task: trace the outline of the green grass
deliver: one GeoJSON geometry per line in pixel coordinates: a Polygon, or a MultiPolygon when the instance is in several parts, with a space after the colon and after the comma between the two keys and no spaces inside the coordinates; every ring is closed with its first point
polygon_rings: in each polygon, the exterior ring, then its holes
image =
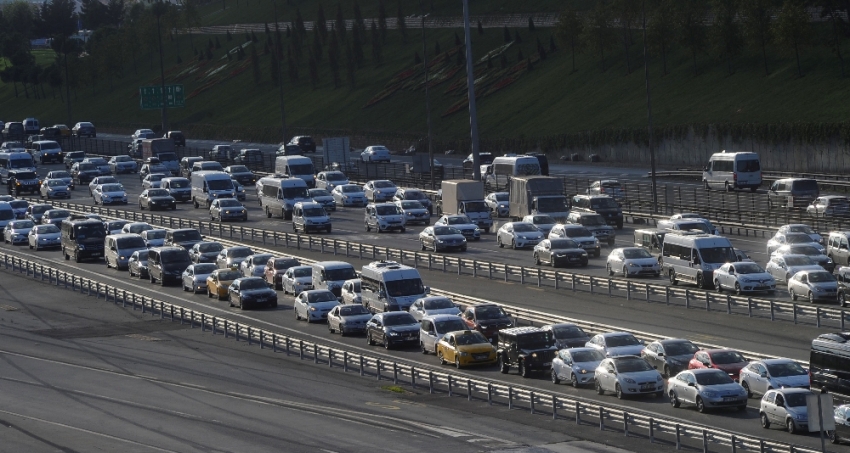
{"type": "Polygon", "coordinates": [[[395,393],[402,394],[408,393],[408,391],[398,386],[392,385],[384,385],[386,386],[381,386],[381,389],[391,392],[395,393]]]}

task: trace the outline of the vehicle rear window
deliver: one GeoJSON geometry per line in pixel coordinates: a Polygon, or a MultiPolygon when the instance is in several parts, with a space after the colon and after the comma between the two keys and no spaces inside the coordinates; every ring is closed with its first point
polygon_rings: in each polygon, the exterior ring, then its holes
{"type": "Polygon", "coordinates": [[[760,160],[741,160],[737,162],[737,167],[736,172],[753,172],[760,171],[760,160]]]}
{"type": "Polygon", "coordinates": [[[795,180],[792,182],[792,186],[791,190],[796,191],[819,191],[818,185],[816,180],[812,179],[802,179],[800,180],[795,180]]]}

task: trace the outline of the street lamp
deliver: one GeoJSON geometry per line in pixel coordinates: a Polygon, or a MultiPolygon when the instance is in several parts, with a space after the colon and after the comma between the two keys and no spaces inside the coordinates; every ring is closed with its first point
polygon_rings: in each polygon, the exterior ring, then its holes
{"type": "Polygon", "coordinates": [[[650,87],[648,69],[647,33],[646,26],[646,21],[645,0],[642,0],[643,27],[643,38],[645,73],[646,94],[647,100],[648,126],[649,147],[651,171],[651,185],[653,202],[653,206],[656,213],[658,212],[658,199],[656,173],[656,163],[654,146],[653,141],[653,130],[650,87]]]}
{"type": "Polygon", "coordinates": [[[468,97],[469,112],[470,118],[471,142],[471,148],[473,160],[473,179],[477,181],[481,181],[479,149],[479,143],[477,119],[477,114],[475,98],[473,68],[470,30],[469,11],[468,0],[463,0],[463,9],[466,59],[467,73],[468,97]]]}
{"type": "MultiPolygon", "coordinates": [[[[278,73],[279,89],[279,101],[281,114],[282,140],[282,144],[286,145],[286,122],[284,98],[284,78],[282,72],[282,59],[283,53],[282,42],[280,47],[277,46],[277,38],[275,42],[277,49],[278,54],[275,59],[277,62],[277,66],[274,70],[278,73]]],[[[276,38],[279,31],[279,25],[277,13],[277,0],[273,0],[274,10],[274,15],[276,34],[276,38]]]]}
{"type": "Polygon", "coordinates": [[[427,129],[427,136],[430,176],[430,189],[435,190],[435,176],[434,159],[432,141],[432,132],[429,91],[429,70],[428,65],[426,35],[425,16],[423,2],[424,1],[420,0],[422,35],[423,57],[425,89],[426,107],[427,129]]]}
{"type": "Polygon", "coordinates": [[[168,129],[167,108],[167,97],[165,87],[162,38],[160,18],[167,12],[167,5],[161,0],[159,0],[152,5],[152,12],[156,18],[157,24],[157,31],[160,62],[161,84],[161,112],[162,130],[164,134],[168,129]]]}

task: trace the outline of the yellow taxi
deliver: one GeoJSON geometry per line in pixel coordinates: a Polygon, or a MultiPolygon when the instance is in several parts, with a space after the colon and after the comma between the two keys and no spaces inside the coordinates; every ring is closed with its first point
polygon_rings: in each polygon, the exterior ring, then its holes
{"type": "Polygon", "coordinates": [[[209,298],[216,297],[220,300],[224,300],[228,298],[228,290],[233,281],[242,277],[241,273],[238,271],[227,269],[216,269],[207,279],[207,293],[209,298]]]}
{"type": "Polygon", "coordinates": [[[478,331],[467,330],[447,333],[437,344],[437,354],[441,364],[454,363],[457,368],[472,365],[479,365],[492,364],[496,363],[498,359],[495,347],[478,331]]]}

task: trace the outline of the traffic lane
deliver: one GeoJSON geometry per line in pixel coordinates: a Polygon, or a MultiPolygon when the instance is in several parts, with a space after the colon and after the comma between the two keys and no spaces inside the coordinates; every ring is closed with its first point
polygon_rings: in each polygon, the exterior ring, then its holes
{"type": "Polygon", "coordinates": [[[172,330],[180,324],[156,320],[132,311],[16,275],[1,272],[2,286],[27,285],[33,298],[18,298],[0,294],[0,303],[16,308],[0,321],[3,326],[0,375],[4,390],[0,395],[0,413],[5,425],[4,444],[11,451],[41,451],[48,445],[68,451],[145,451],[159,449],[167,451],[280,451],[280,442],[285,442],[297,451],[336,450],[343,438],[348,451],[430,451],[431,442],[438,441],[457,451],[480,451],[473,447],[500,448],[574,441],[572,437],[551,428],[521,425],[506,417],[483,415],[471,421],[466,410],[470,404],[457,398],[449,404],[431,405],[440,397],[421,392],[388,393],[382,383],[341,373],[339,369],[317,373],[314,365],[280,353],[276,354],[187,328],[172,330]],[[374,438],[405,434],[406,440],[388,449],[374,445],[374,438]],[[86,313],[86,319],[71,327],[38,329],[58,325],[67,326],[67,311],[86,313]],[[333,435],[317,435],[315,427],[333,424],[333,435]],[[28,311],[43,313],[35,323],[28,311]]]}
{"type": "MultiPolygon", "coordinates": [[[[296,333],[327,344],[342,346],[375,356],[402,359],[409,363],[430,366],[434,366],[437,360],[431,355],[424,357],[414,348],[387,351],[383,348],[365,346],[364,337],[344,337],[328,334],[326,324],[308,324],[294,320],[291,309],[284,306],[269,310],[243,311],[228,308],[226,302],[218,301],[208,302],[204,296],[186,297],[176,288],[161,288],[129,281],[123,277],[112,278],[109,272],[103,272],[99,279],[103,281],[105,276],[110,283],[138,293],[202,309],[208,312],[218,312],[266,328],[289,334],[296,333]]],[[[664,415],[755,436],[766,436],[773,439],[815,446],[819,440],[815,436],[793,437],[784,432],[762,430],[758,424],[757,399],[749,400],[749,410],[744,413],[729,411],[719,411],[709,414],[702,414],[690,409],[678,410],[671,408],[666,398],[639,397],[618,401],[611,395],[599,397],[590,389],[574,389],[565,385],[553,386],[546,375],[538,375],[531,379],[523,378],[513,373],[505,375],[499,372],[497,367],[464,370],[468,374],[537,388],[546,391],[555,391],[583,398],[618,404],[631,410],[664,415]]],[[[85,266],[68,265],[84,272],[85,266]]]]}

